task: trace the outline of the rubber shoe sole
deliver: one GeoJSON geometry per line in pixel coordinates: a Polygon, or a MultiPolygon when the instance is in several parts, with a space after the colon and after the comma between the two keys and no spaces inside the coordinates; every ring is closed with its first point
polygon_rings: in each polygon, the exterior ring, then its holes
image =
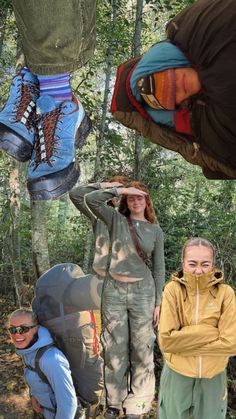
{"type": "Polygon", "coordinates": [[[4,151],[17,160],[17,161],[24,162],[30,159],[32,154],[33,148],[32,144],[27,141],[22,137],[10,128],[5,125],[1,123],[0,124],[0,149],[4,151]]]}
{"type": "Polygon", "coordinates": [[[91,130],[92,126],[92,122],[90,118],[89,118],[87,114],[86,113],[76,133],[75,138],[75,147],[78,148],[82,148],[85,144],[88,136],[91,130]]]}
{"type": "Polygon", "coordinates": [[[36,201],[39,200],[54,200],[60,197],[65,194],[74,186],[78,179],[80,174],[80,170],[79,166],[76,162],[72,162],[68,167],[60,171],[35,179],[27,181],[27,187],[32,200],[36,201]]]}

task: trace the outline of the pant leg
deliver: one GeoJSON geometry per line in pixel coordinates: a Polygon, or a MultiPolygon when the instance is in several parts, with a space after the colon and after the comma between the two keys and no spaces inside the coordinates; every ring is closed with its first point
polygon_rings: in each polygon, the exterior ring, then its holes
{"type": "Polygon", "coordinates": [[[115,407],[119,409],[122,407],[122,402],[127,395],[128,389],[129,352],[128,354],[129,344],[128,317],[127,306],[127,285],[116,281],[112,279],[106,279],[104,283],[104,288],[102,296],[102,334],[101,338],[104,354],[104,376],[105,388],[107,395],[107,405],[115,407]]]}
{"type": "Polygon", "coordinates": [[[226,417],[227,405],[227,382],[226,373],[225,371],[221,373],[210,379],[205,378],[197,379],[194,387],[193,410],[193,419],[223,419],[226,417]]]}
{"type": "Polygon", "coordinates": [[[123,406],[126,410],[126,414],[142,414],[146,413],[150,410],[152,402],[154,398],[155,390],[154,359],[154,353],[153,353],[155,337],[152,323],[155,300],[154,302],[155,295],[153,279],[146,280],[143,280],[139,282],[128,284],[128,308],[130,339],[130,393],[124,401],[123,406]]]}
{"type": "MultiPolygon", "coordinates": [[[[179,374],[172,370],[165,364],[163,368],[161,376],[160,383],[158,402],[158,419],[191,419],[191,409],[193,401],[193,392],[195,380],[194,378],[184,376],[179,374]]],[[[203,417],[200,419],[209,419],[203,417]]]]}
{"type": "Polygon", "coordinates": [[[17,24],[22,40],[22,45],[25,56],[26,63],[32,73],[41,75],[54,74],[73,71],[82,66],[87,62],[93,53],[95,44],[95,24],[96,0],[12,0],[17,24]]]}

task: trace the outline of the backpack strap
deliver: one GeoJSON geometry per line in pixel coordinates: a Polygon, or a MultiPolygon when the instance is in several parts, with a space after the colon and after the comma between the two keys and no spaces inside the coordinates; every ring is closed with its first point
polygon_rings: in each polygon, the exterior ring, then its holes
{"type": "Polygon", "coordinates": [[[99,351],[99,346],[97,337],[96,326],[95,318],[93,312],[94,311],[88,311],[90,312],[91,322],[94,332],[93,346],[94,352],[95,355],[99,356],[100,350],[99,351]]]}
{"type": "Polygon", "coordinates": [[[50,384],[46,376],[42,371],[40,367],[40,360],[43,355],[49,348],[54,347],[56,346],[54,345],[56,344],[52,343],[38,349],[35,358],[35,367],[33,367],[25,363],[25,367],[32,371],[36,372],[40,378],[43,382],[50,385],[50,384]]]}
{"type": "Polygon", "coordinates": [[[130,217],[127,217],[128,224],[130,233],[134,244],[137,252],[140,257],[149,268],[150,261],[148,256],[145,251],[141,248],[137,234],[136,230],[134,226],[130,217]]]}
{"type": "MultiPolygon", "coordinates": [[[[34,368],[31,366],[25,363],[25,368],[27,368],[32,371],[36,372],[40,378],[44,383],[49,385],[51,388],[51,386],[46,376],[42,371],[40,367],[40,360],[43,355],[49,348],[54,347],[56,346],[54,345],[56,344],[52,343],[40,348],[39,348],[36,354],[35,359],[35,366],[34,368]]],[[[55,414],[56,410],[42,405],[39,406],[55,414]]]]}

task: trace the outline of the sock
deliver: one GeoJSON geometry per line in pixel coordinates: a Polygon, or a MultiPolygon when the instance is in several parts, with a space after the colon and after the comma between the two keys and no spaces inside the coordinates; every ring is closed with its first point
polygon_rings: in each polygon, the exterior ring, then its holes
{"type": "Polygon", "coordinates": [[[37,75],[39,81],[40,87],[40,96],[44,95],[48,95],[54,98],[55,102],[56,102],[56,106],[58,106],[63,102],[66,100],[72,100],[72,92],[70,84],[70,73],[63,73],[65,74],[53,75],[46,75],[48,76],[37,75]]]}

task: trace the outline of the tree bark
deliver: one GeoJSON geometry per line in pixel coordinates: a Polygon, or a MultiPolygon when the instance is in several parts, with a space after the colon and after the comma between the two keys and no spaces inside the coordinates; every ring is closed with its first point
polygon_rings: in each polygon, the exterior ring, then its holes
{"type": "Polygon", "coordinates": [[[103,102],[102,106],[102,110],[101,121],[98,127],[96,138],[97,151],[96,154],[94,170],[94,176],[95,180],[100,179],[102,174],[101,161],[101,153],[103,148],[104,142],[104,136],[106,128],[106,120],[108,109],[109,103],[110,81],[111,79],[112,63],[114,52],[113,39],[114,29],[116,24],[117,16],[117,4],[116,0],[111,0],[111,37],[108,48],[106,56],[107,57],[106,61],[105,82],[103,102]]]}
{"type": "MultiPolygon", "coordinates": [[[[133,37],[132,50],[132,56],[135,56],[140,54],[141,46],[141,35],[142,29],[143,7],[143,0],[137,0],[136,7],[136,13],[134,33],[133,37]]],[[[134,152],[134,178],[138,180],[140,179],[141,175],[142,152],[143,146],[143,140],[141,136],[136,131],[134,141],[135,141],[134,152]]]]}
{"type": "Polygon", "coordinates": [[[23,284],[23,279],[21,265],[20,249],[19,226],[20,204],[20,195],[19,172],[19,168],[18,170],[19,163],[12,159],[11,168],[9,181],[10,191],[10,208],[11,220],[10,233],[9,235],[10,239],[10,243],[9,254],[12,268],[13,278],[14,287],[18,304],[20,305],[21,303],[23,284]]]}
{"type": "Polygon", "coordinates": [[[46,213],[47,203],[43,201],[31,201],[31,209],[32,231],[32,248],[33,268],[35,280],[36,280],[46,271],[50,268],[49,253],[48,249],[47,232],[47,217],[46,213]]]}

